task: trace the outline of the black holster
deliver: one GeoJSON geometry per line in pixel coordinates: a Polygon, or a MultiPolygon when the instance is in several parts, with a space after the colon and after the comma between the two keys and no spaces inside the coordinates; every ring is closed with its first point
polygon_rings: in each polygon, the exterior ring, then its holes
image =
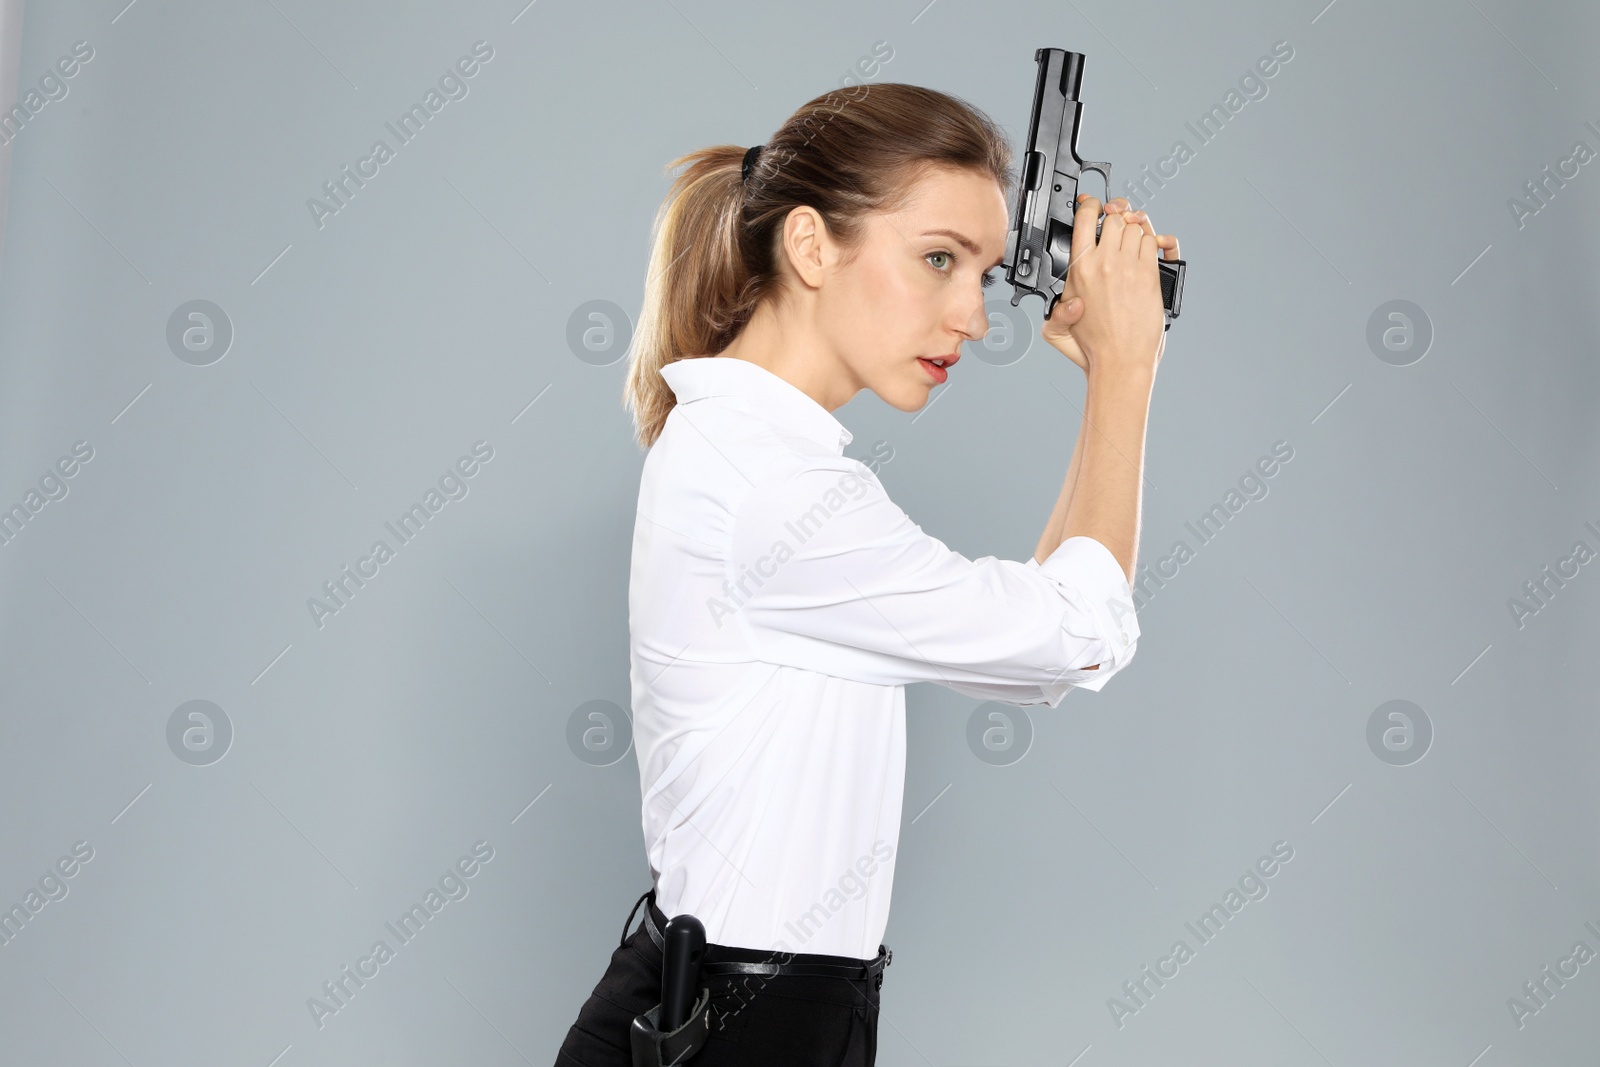
{"type": "MultiPolygon", "coordinates": [[[[647,908],[641,927],[662,952],[660,1001],[643,1014],[634,1017],[629,1031],[633,1067],[671,1067],[685,1062],[697,1054],[709,1038],[711,1023],[711,993],[700,981],[705,939],[703,926],[693,915],[684,914],[669,920],[664,931],[657,929],[647,908]],[[671,1019],[682,1017],[684,1021],[669,1032],[662,1031],[664,1013],[671,1019]]],[[[635,909],[656,895],[653,887],[635,905],[635,909]]],[[[631,912],[624,929],[624,945],[632,918],[631,912]]]]}
{"type": "Polygon", "coordinates": [[[694,1056],[706,1042],[710,1033],[711,1013],[709,988],[702,987],[699,998],[691,1011],[688,1021],[671,1033],[664,1033],[659,1030],[661,1004],[657,1004],[644,1014],[634,1018],[630,1031],[633,1067],[667,1067],[684,1062],[694,1056]]]}

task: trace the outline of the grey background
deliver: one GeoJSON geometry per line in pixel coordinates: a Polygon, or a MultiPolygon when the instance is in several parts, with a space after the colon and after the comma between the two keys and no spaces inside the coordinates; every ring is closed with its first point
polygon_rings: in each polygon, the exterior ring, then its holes
{"type": "MultiPolygon", "coordinates": [[[[1086,53],[1084,153],[1127,178],[1186,139],[1196,155],[1148,204],[1158,231],[1178,233],[1191,271],[1151,407],[1141,563],[1155,563],[1182,537],[1197,553],[1144,607],[1139,657],[1107,690],[1031,711],[1032,748],[1009,766],[983,762],[965,740],[975,702],[931,685],[909,691],[909,761],[880,1037],[880,1064],[1573,1064],[1594,1062],[1600,962],[1590,962],[1519,1028],[1506,1001],[1600,926],[1595,706],[1600,564],[1589,563],[1519,628],[1507,601],[1581,540],[1600,550],[1595,364],[1599,161],[1587,165],[1519,228],[1506,202],[1600,126],[1600,8],[1477,0],[1408,3],[837,3],[761,8],[723,2],[335,5],[295,0],[219,3],[32,3],[21,50],[23,91],[81,39],[96,55],[17,137],[0,300],[0,504],[16,504],[80,440],[94,456],[1,552],[0,905],[17,902],[80,840],[95,853],[0,953],[0,1020],[8,1064],[548,1064],[647,883],[634,754],[597,768],[568,747],[568,719],[589,700],[627,704],[627,572],[640,455],[621,404],[622,350],[581,358],[567,340],[575,311],[603,299],[636,316],[665,162],[702,144],[755,144],[885,40],[894,56],[866,80],[922,83],[965,97],[1022,139],[1040,45],[1086,53]],[[495,452],[428,527],[320,629],[306,604],[480,440],[495,452]],[[320,230],[305,205],[480,39],[495,56],[320,230]],[[319,1029],[307,1004],[479,840],[495,850],[452,902],[319,1029]],[[1121,1027],[1108,1004],[1280,840],[1295,857],[1121,1027]],[[1395,767],[1368,748],[1368,718],[1397,698],[1422,707],[1434,731],[1425,759],[1395,767]],[[1434,335],[1424,359],[1395,367],[1367,344],[1374,310],[1402,298],[1422,307],[1434,335]],[[190,700],[214,701],[233,728],[224,758],[196,767],[168,747],[168,720],[190,700]],[[234,333],[224,357],[196,367],[168,347],[168,318],[201,298],[220,306],[234,333]],[[1203,148],[1186,129],[1281,39],[1295,57],[1203,148]],[[1209,545],[1185,531],[1280,440],[1295,454],[1209,545]]],[[[1076,431],[1083,376],[1039,340],[1008,366],[968,359],[915,418],[864,394],[840,411],[859,457],[888,441],[885,484],[922,527],[968,555],[1027,559],[1050,512],[1076,431]]]]}

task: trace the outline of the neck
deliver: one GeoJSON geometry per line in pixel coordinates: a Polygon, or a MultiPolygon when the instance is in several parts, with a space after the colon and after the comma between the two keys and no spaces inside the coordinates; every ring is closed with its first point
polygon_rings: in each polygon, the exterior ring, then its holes
{"type": "Polygon", "coordinates": [[[831,413],[854,397],[865,386],[823,341],[811,324],[792,314],[781,315],[773,311],[771,302],[762,304],[738,336],[719,355],[723,357],[743,359],[758,365],[797,388],[831,413]]]}

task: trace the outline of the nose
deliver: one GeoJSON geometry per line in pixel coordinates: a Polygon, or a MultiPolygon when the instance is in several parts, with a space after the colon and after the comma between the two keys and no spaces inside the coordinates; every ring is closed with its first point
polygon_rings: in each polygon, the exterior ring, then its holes
{"type": "Polygon", "coordinates": [[[980,341],[986,336],[989,329],[989,321],[981,290],[974,303],[967,304],[960,313],[965,315],[963,323],[957,330],[963,340],[980,341]]]}

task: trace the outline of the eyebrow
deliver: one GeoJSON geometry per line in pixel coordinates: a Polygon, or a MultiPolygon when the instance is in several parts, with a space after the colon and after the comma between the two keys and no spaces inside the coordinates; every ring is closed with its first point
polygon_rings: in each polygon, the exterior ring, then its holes
{"type": "MultiPolygon", "coordinates": [[[[981,255],[981,250],[971,239],[957,231],[949,229],[937,229],[924,232],[923,236],[943,236],[951,238],[957,242],[971,254],[975,257],[981,255]]],[[[990,265],[989,269],[1003,265],[1003,256],[990,265]]]]}

